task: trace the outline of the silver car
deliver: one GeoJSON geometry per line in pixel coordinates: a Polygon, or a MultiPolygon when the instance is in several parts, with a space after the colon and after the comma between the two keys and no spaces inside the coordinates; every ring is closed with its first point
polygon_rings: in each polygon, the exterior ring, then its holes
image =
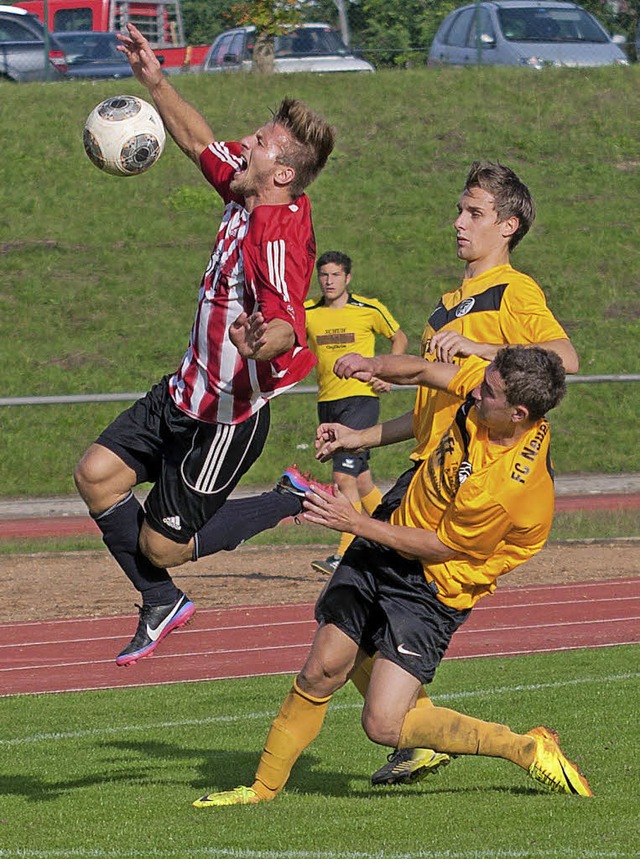
{"type": "Polygon", "coordinates": [[[622,36],[611,37],[595,17],[575,3],[550,0],[495,0],[495,2],[482,2],[462,7],[448,15],[439,28],[430,48],[428,59],[429,65],[444,64],[464,65],[471,64],[502,65],[519,65],[540,69],[546,66],[596,66],[616,64],[625,65],[629,62],[620,45],[625,42],[622,36]]]}
{"type": "MultiPolygon", "coordinates": [[[[279,73],[302,72],[374,72],[373,65],[353,55],[343,42],[337,32],[326,23],[309,23],[294,28],[274,39],[274,71],[279,73]]],[[[202,65],[202,72],[239,71],[251,71],[256,27],[248,26],[226,31],[219,35],[209,50],[202,65]]]]}

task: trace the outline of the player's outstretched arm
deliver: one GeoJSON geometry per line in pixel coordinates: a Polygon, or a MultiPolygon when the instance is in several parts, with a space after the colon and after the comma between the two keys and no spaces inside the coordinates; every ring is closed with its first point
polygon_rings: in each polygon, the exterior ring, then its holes
{"type": "MultiPolygon", "coordinates": [[[[431,338],[428,348],[428,352],[435,355],[437,360],[443,362],[452,362],[455,357],[463,358],[474,355],[491,362],[505,344],[492,344],[473,341],[459,333],[454,331],[439,331],[431,338]]],[[[536,346],[556,353],[562,361],[566,373],[572,374],[577,372],[579,368],[579,359],[577,353],[570,340],[566,338],[560,338],[542,342],[513,344],[529,347],[536,346]]]]}
{"type": "Polygon", "coordinates": [[[458,365],[427,361],[417,356],[405,355],[379,355],[372,358],[367,358],[357,353],[348,353],[337,360],[333,372],[341,378],[355,378],[361,381],[368,382],[375,377],[396,385],[422,385],[444,390],[459,370],[458,365]]]}
{"type": "Polygon", "coordinates": [[[398,417],[360,430],[353,429],[340,424],[330,423],[320,424],[317,429],[315,443],[316,451],[316,459],[323,462],[330,460],[335,452],[342,450],[366,450],[405,441],[414,437],[413,426],[413,412],[408,412],[398,417]]]}
{"type": "Polygon", "coordinates": [[[372,518],[356,510],[342,493],[335,486],[332,496],[317,487],[313,487],[313,493],[306,494],[304,502],[304,518],[308,521],[341,532],[348,532],[382,544],[427,563],[441,563],[455,557],[457,553],[440,541],[435,532],[422,529],[395,525],[372,518]]]}
{"type": "Polygon", "coordinates": [[[118,49],[127,56],[135,76],[140,83],[147,88],[159,112],[168,131],[180,149],[198,165],[200,153],[214,140],[214,134],[205,119],[196,109],[183,99],[164,74],[160,64],[148,41],[132,23],[127,24],[128,34],[117,34],[120,44],[118,49]]]}

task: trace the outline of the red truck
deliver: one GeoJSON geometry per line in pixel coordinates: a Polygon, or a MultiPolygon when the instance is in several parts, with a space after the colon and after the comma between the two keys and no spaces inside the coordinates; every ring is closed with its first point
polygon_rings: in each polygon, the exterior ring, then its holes
{"type": "Polygon", "coordinates": [[[202,63],[210,45],[186,45],[179,0],[88,0],[20,0],[13,4],[33,13],[44,23],[45,7],[47,8],[47,24],[50,31],[123,31],[127,22],[134,23],[149,41],[157,55],[164,58],[163,67],[167,72],[196,70],[202,63]]]}

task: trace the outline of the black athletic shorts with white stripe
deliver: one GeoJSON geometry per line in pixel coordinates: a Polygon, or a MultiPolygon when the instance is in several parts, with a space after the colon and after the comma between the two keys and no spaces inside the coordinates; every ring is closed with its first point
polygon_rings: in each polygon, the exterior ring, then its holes
{"type": "Polygon", "coordinates": [[[436,584],[427,582],[420,561],[405,558],[392,549],[362,538],[356,538],[348,548],[340,564],[325,587],[316,605],[315,614],[317,622],[335,625],[369,655],[376,653],[396,664],[423,683],[431,681],[454,633],[467,618],[471,610],[456,610],[438,601],[436,584]]]}
{"type": "Polygon", "coordinates": [[[240,479],[261,454],[268,434],[270,418],[268,403],[249,419],[237,425],[211,424],[195,420],[176,407],[170,395],[167,375],[145,395],[111,423],[97,439],[97,443],[111,450],[136,472],[137,483],[154,483],[145,503],[146,519],[152,528],[175,542],[186,543],[223,504],[240,479]]]}

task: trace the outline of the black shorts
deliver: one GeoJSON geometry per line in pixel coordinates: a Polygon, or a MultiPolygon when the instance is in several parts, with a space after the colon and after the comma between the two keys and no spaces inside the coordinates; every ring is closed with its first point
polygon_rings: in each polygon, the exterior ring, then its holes
{"type": "MultiPolygon", "coordinates": [[[[339,423],[354,429],[363,429],[373,426],[379,421],[379,398],[370,396],[353,396],[338,400],[318,402],[317,409],[320,423],[339,423]]],[[[369,470],[370,452],[367,450],[355,452],[339,452],[333,455],[332,459],[334,472],[342,473],[355,477],[369,470]]]]}
{"type": "Polygon", "coordinates": [[[186,543],[222,505],[244,474],[259,456],[264,446],[269,430],[269,404],[263,407],[249,419],[237,425],[211,424],[195,420],[176,407],[169,393],[167,376],[144,396],[112,422],[97,439],[97,443],[109,449],[135,471],[138,483],[149,482],[154,484],[147,498],[145,506],[146,519],[152,528],[175,542],[186,543]]]}
{"type": "Polygon", "coordinates": [[[315,614],[317,622],[334,624],[369,655],[379,652],[383,657],[398,665],[424,684],[431,681],[454,633],[467,618],[471,610],[460,611],[446,606],[437,599],[437,586],[427,583],[420,561],[405,559],[394,550],[357,537],[349,547],[341,563],[326,586],[317,603],[315,614]]]}

